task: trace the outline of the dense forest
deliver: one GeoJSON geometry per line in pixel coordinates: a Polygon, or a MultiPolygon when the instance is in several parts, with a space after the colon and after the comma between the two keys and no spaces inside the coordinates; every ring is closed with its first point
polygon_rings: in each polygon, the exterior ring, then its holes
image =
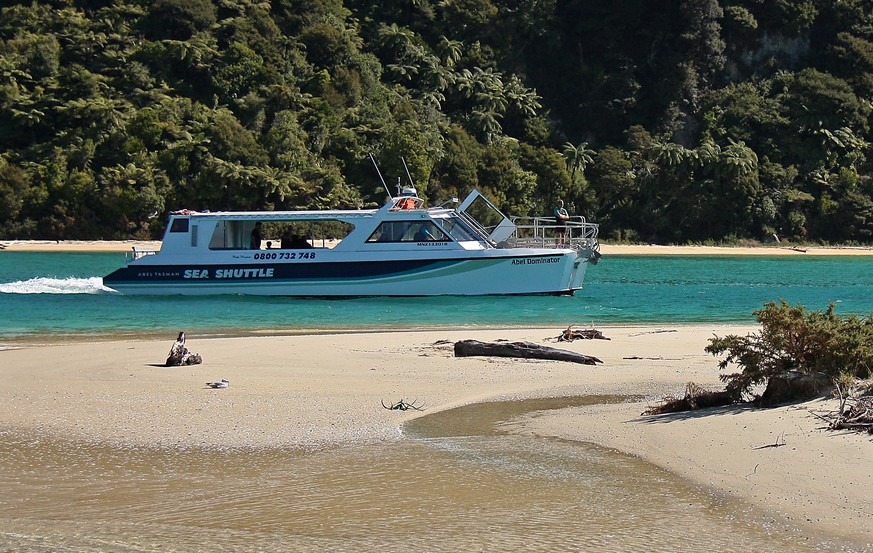
{"type": "Polygon", "coordinates": [[[607,239],[675,243],[783,239],[830,243],[873,242],[873,130],[873,3],[868,0],[278,0],[52,0],[1,4],[0,26],[0,239],[111,239],[159,237],[169,210],[356,208],[381,203],[386,194],[368,155],[373,154],[389,184],[406,177],[403,158],[421,195],[434,204],[478,187],[510,215],[546,215],[559,197],[573,211],[601,224],[601,235],[607,239]]]}

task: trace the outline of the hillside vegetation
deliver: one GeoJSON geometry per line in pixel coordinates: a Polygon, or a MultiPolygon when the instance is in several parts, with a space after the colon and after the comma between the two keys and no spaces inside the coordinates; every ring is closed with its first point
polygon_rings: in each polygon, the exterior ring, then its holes
{"type": "Polygon", "coordinates": [[[0,238],[154,238],[161,234],[167,211],[183,208],[204,210],[356,207],[380,203],[386,195],[368,156],[374,154],[390,186],[404,174],[402,155],[421,194],[434,203],[479,187],[509,214],[548,215],[555,200],[563,197],[571,211],[599,222],[606,238],[676,243],[779,237],[819,242],[870,243],[873,238],[873,130],[873,4],[868,0],[397,0],[56,0],[12,3],[0,11],[0,238]]]}

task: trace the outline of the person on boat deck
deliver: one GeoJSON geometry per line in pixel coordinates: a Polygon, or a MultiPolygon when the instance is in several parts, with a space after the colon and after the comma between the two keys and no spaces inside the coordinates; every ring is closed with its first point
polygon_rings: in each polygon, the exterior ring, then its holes
{"type": "Polygon", "coordinates": [[[557,246],[565,245],[566,239],[566,225],[569,220],[569,216],[567,210],[565,209],[563,200],[559,199],[554,210],[554,216],[557,229],[557,246]]]}
{"type": "Polygon", "coordinates": [[[262,222],[257,222],[251,234],[251,240],[250,249],[261,249],[262,235],[262,222]]]}

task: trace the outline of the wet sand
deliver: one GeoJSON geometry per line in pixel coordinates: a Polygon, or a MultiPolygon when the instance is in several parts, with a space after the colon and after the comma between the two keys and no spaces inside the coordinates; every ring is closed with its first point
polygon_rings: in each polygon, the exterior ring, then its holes
{"type": "Polygon", "coordinates": [[[666,395],[680,394],[689,380],[712,389],[721,388],[715,359],[702,351],[712,334],[747,333],[754,327],[720,325],[601,327],[609,340],[586,340],[557,344],[553,341],[561,329],[468,330],[210,338],[189,335],[188,347],[204,356],[202,366],[162,367],[174,335],[163,341],[135,340],[33,346],[0,351],[0,429],[127,447],[235,449],[284,447],[314,449],[339,444],[368,444],[401,440],[401,424],[411,419],[453,407],[487,401],[587,395],[644,396],[642,401],[571,408],[514,422],[517,431],[599,444],[638,456],[694,482],[717,489],[789,518],[810,535],[842,536],[854,542],[873,543],[873,527],[867,515],[873,505],[869,492],[873,479],[869,466],[873,445],[868,436],[828,432],[812,412],[836,408],[835,400],[819,401],[767,410],[740,408],[643,418],[640,413],[666,395]],[[461,339],[532,341],[598,357],[605,363],[593,367],[564,362],[480,357],[454,358],[451,345],[461,339]],[[426,410],[388,410],[382,407],[403,400],[426,410]],[[231,382],[227,389],[211,390],[205,383],[225,378],[231,382]]]}

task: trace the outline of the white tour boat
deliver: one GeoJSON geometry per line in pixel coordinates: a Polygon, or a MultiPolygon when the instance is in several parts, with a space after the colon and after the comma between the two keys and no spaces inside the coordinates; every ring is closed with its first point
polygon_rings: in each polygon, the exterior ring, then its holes
{"type": "Polygon", "coordinates": [[[174,295],[237,294],[328,297],[375,296],[570,294],[581,287],[588,263],[598,261],[597,225],[576,216],[559,227],[552,218],[508,218],[475,190],[458,207],[425,207],[413,188],[407,188],[379,209],[257,212],[172,212],[159,252],[134,249],[125,266],[104,277],[104,285],[124,294],[174,295]]]}

